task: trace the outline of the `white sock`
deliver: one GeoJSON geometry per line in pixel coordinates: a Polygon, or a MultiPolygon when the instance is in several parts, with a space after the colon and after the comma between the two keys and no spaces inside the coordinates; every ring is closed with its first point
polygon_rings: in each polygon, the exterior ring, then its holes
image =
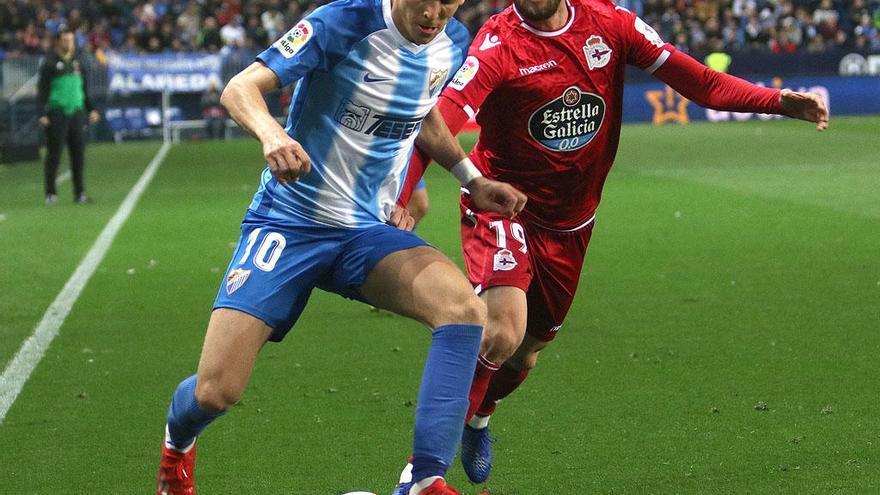
{"type": "Polygon", "coordinates": [[[430,476],[432,477],[425,478],[418,482],[413,485],[410,490],[410,495],[417,495],[423,490],[427,488],[433,484],[437,479],[442,479],[442,476],[430,476]]]}
{"type": "Polygon", "coordinates": [[[474,415],[468,423],[468,427],[469,426],[474,429],[483,429],[488,427],[489,421],[491,416],[484,416],[474,415]]]}
{"type": "Polygon", "coordinates": [[[401,473],[399,480],[400,484],[406,483],[410,483],[412,480],[412,473],[413,465],[409,462],[405,467],[401,473]]]}

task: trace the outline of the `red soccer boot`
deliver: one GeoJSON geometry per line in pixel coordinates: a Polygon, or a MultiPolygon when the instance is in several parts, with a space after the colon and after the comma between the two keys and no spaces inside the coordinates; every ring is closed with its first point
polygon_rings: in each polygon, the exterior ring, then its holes
{"type": "Polygon", "coordinates": [[[459,491],[452,487],[447,485],[443,478],[439,478],[433,482],[430,486],[420,491],[418,495],[461,495],[459,491]]]}
{"type": "Polygon", "coordinates": [[[195,456],[195,444],[185,453],[168,448],[163,441],[163,448],[157,480],[156,495],[195,495],[195,491],[193,475],[195,456]]]}

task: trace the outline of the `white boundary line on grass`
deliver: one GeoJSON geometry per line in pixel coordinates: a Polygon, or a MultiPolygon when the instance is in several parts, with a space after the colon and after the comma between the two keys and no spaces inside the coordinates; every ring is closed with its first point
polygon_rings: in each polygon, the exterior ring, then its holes
{"type": "Polygon", "coordinates": [[[33,371],[41,360],[82,291],[104,257],[116,236],[132,212],[138,201],[155,175],[170,148],[170,143],[165,142],[149,164],[137,182],[129,192],[116,212],[104,228],[73,274],[44,314],[31,336],[27,339],[7,366],[0,378],[0,425],[4,420],[6,415],[33,371]]]}

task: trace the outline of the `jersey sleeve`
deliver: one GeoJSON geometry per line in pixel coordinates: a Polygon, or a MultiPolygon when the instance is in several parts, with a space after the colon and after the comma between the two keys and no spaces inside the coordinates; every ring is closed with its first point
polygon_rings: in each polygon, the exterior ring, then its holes
{"type": "MultiPolygon", "coordinates": [[[[471,41],[470,35],[468,30],[458,19],[452,18],[446,26],[446,32],[453,44],[454,55],[453,66],[455,68],[461,67],[468,53],[469,46],[471,41]]],[[[456,74],[452,73],[443,84],[444,90],[454,79],[456,74]]]]}
{"type": "Polygon", "coordinates": [[[263,63],[277,75],[283,87],[295,82],[314,70],[328,70],[334,63],[337,54],[348,50],[341,46],[348,37],[348,32],[341,32],[346,24],[344,18],[345,11],[344,2],[337,2],[317,9],[299,22],[265,50],[257,56],[257,60],[263,63]]]}
{"type": "Polygon", "coordinates": [[[478,33],[470,47],[468,55],[445,89],[443,95],[463,109],[469,116],[473,117],[491,91],[501,84],[504,79],[504,63],[505,49],[501,40],[485,26],[478,33]],[[489,44],[480,40],[489,40],[489,44]]]}
{"type": "Polygon", "coordinates": [[[627,63],[636,66],[649,73],[656,71],[669,57],[675,50],[674,46],[664,42],[656,31],[635,14],[621,7],[617,7],[616,11],[624,36],[627,41],[627,63]]]}
{"type": "Polygon", "coordinates": [[[701,64],[682,52],[675,52],[669,59],[654,75],[686,98],[706,108],[729,111],[767,113],[782,113],[779,89],[761,87],[733,76],[716,71],[701,64]]]}

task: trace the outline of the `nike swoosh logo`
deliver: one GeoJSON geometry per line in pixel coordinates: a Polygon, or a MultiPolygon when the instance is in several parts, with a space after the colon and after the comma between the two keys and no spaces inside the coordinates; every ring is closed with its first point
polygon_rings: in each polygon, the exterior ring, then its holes
{"type": "Polygon", "coordinates": [[[363,81],[367,83],[386,82],[391,80],[391,78],[373,78],[369,72],[366,72],[363,78],[363,81]]]}

